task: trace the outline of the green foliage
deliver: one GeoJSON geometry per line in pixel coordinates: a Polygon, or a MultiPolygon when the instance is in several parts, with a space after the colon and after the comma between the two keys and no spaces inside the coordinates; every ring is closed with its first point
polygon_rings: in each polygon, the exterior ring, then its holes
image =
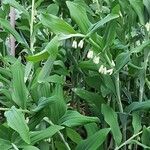
{"type": "Polygon", "coordinates": [[[21,111],[20,113],[19,110],[18,110],[13,106],[10,110],[5,112],[6,120],[7,118],[8,126],[9,126],[13,129],[18,132],[21,137],[26,143],[30,144],[29,129],[27,125],[24,117],[21,111]]]}
{"type": "Polygon", "coordinates": [[[119,125],[117,117],[117,114],[108,106],[104,104],[102,106],[102,112],[104,116],[105,121],[109,124],[110,127],[114,138],[118,146],[120,144],[122,140],[122,136],[119,125]]]}
{"type": "Polygon", "coordinates": [[[150,23],[150,4],[149,0],[63,0],[55,0],[51,1],[43,0],[29,0],[25,1],[13,0],[2,0],[0,7],[0,149],[8,150],[13,149],[17,150],[21,149],[26,150],[95,150],[99,149],[103,150],[108,149],[120,150],[137,149],[150,149],[149,139],[150,137],[150,123],[149,119],[150,101],[150,23]],[[12,52],[12,48],[14,48],[15,56],[11,56],[12,52]]]}

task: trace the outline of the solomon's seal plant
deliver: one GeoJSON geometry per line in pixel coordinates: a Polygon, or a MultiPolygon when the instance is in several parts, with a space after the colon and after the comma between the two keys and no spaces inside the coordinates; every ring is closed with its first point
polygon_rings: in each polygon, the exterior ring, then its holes
{"type": "Polygon", "coordinates": [[[133,150],[150,149],[150,87],[150,16],[150,0],[38,0],[1,0],[0,3],[0,150],[133,150]]]}

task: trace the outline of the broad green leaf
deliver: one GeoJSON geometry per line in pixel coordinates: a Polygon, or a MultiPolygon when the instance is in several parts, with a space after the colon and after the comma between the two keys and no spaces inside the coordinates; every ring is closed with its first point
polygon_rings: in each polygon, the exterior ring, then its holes
{"type": "Polygon", "coordinates": [[[120,54],[119,54],[116,59],[116,72],[117,72],[127,64],[130,60],[130,52],[124,52],[120,54]]]}
{"type": "Polygon", "coordinates": [[[0,138],[0,149],[3,150],[10,150],[8,149],[12,148],[11,142],[0,138]]]}
{"type": "Polygon", "coordinates": [[[38,78],[38,82],[40,83],[45,82],[50,75],[51,71],[53,67],[54,62],[54,58],[53,60],[50,56],[47,61],[45,63],[39,74],[38,78]]]}
{"type": "Polygon", "coordinates": [[[104,48],[107,49],[114,41],[116,34],[117,25],[116,21],[113,21],[111,22],[107,25],[103,39],[104,48]]]}
{"type": "Polygon", "coordinates": [[[133,112],[132,115],[132,125],[134,130],[134,134],[136,134],[140,131],[142,127],[141,123],[141,119],[139,113],[137,112],[133,112]]]}
{"type": "Polygon", "coordinates": [[[105,121],[109,124],[110,127],[115,141],[118,146],[120,144],[122,140],[122,136],[119,125],[118,120],[117,114],[116,113],[113,109],[108,106],[104,104],[102,104],[102,108],[101,109],[103,110],[101,110],[104,116],[105,121]]]}
{"type": "Polygon", "coordinates": [[[38,8],[44,0],[37,0],[35,3],[35,8],[38,8]]]}
{"type": "Polygon", "coordinates": [[[78,37],[81,38],[79,37],[84,38],[85,36],[85,35],[78,33],[74,34],[68,34],[70,35],[64,34],[60,34],[59,36],[59,40],[65,40],[71,38],[77,37],[78,39],[78,37]]]}
{"type": "Polygon", "coordinates": [[[104,103],[104,101],[103,97],[97,94],[98,93],[90,92],[88,91],[80,88],[76,88],[72,90],[79,96],[79,97],[83,99],[89,103],[93,104],[99,109],[102,103],[104,103]]]}
{"type": "Polygon", "coordinates": [[[135,111],[143,110],[147,110],[150,109],[150,100],[146,100],[148,101],[138,102],[134,102],[130,104],[130,105],[126,107],[125,111],[128,113],[135,111]]]}
{"type": "Polygon", "coordinates": [[[12,136],[13,130],[4,124],[1,124],[0,127],[0,139],[6,140],[10,140],[12,136]],[[7,134],[6,135],[6,133],[7,133],[7,134]]]}
{"type": "Polygon", "coordinates": [[[105,24],[111,21],[112,20],[113,20],[119,17],[119,15],[115,14],[110,14],[108,15],[104,18],[99,21],[93,25],[91,27],[89,30],[88,34],[86,35],[89,36],[93,33],[95,32],[101,27],[105,24]]]}
{"type": "Polygon", "coordinates": [[[44,47],[46,48],[42,51],[32,56],[31,55],[27,57],[28,62],[29,61],[36,62],[47,59],[49,57],[48,48],[49,47],[44,47]]]}
{"type": "Polygon", "coordinates": [[[111,77],[110,75],[104,75],[102,80],[104,81],[104,85],[106,89],[106,90],[110,90],[114,95],[116,94],[116,90],[114,81],[111,77]]]}
{"type": "Polygon", "coordinates": [[[59,43],[58,38],[56,35],[47,45],[44,50],[32,56],[28,56],[27,59],[28,61],[32,61],[35,62],[43,60],[48,58],[48,57],[52,59],[56,59],[58,53],[58,49],[60,42],[59,43]]]}
{"type": "Polygon", "coordinates": [[[31,72],[33,67],[33,63],[31,62],[27,62],[26,66],[25,67],[24,81],[26,84],[26,80],[27,81],[29,76],[31,72]]]}
{"type": "Polygon", "coordinates": [[[89,137],[96,133],[99,129],[98,125],[95,123],[90,123],[85,125],[84,124],[84,128],[85,128],[87,133],[87,137],[89,137]]]}
{"type": "Polygon", "coordinates": [[[89,123],[95,122],[99,122],[99,119],[96,117],[90,117],[82,115],[76,111],[68,110],[64,116],[63,115],[61,119],[60,117],[59,123],[62,125],[70,127],[78,126],[83,125],[89,123]]]}
{"type": "Polygon", "coordinates": [[[150,147],[150,141],[149,143],[150,135],[150,129],[146,128],[147,127],[144,127],[143,132],[141,139],[143,144],[150,147]]]}
{"type": "Polygon", "coordinates": [[[41,21],[43,25],[47,27],[53,32],[56,34],[61,34],[59,33],[68,34],[75,34],[76,32],[68,23],[61,19],[53,15],[47,14],[42,14],[40,18],[41,21]]]}
{"type": "Polygon", "coordinates": [[[39,111],[35,113],[35,114],[31,116],[29,121],[28,124],[30,130],[34,130],[35,128],[44,117],[45,117],[44,110],[43,111],[39,111]]]}
{"type": "Polygon", "coordinates": [[[12,97],[13,101],[19,106],[24,109],[25,107],[26,109],[26,105],[28,97],[28,92],[26,86],[24,82],[24,68],[23,66],[19,61],[18,59],[11,67],[12,75],[12,84],[13,88],[12,97]]]}
{"type": "Polygon", "coordinates": [[[75,130],[70,128],[66,128],[66,132],[68,137],[74,142],[77,144],[82,140],[82,139],[79,133],[75,131],[75,130]]]}
{"type": "Polygon", "coordinates": [[[4,88],[5,89],[0,89],[0,94],[4,96],[1,96],[0,103],[5,106],[7,107],[11,107],[13,104],[13,103],[10,91],[4,88]],[[3,98],[2,99],[2,97],[3,97],[3,98]]]}
{"type": "Polygon", "coordinates": [[[53,96],[48,98],[42,97],[41,97],[38,103],[38,106],[34,109],[31,111],[36,112],[37,112],[41,110],[50,104],[54,103],[54,101],[58,98],[55,96],[53,96]]]}
{"type": "Polygon", "coordinates": [[[12,28],[9,22],[10,21],[8,21],[5,19],[0,18],[0,24],[7,32],[12,34],[18,42],[19,43],[23,44],[24,46],[28,47],[27,43],[24,42],[24,41],[19,34],[14,28],[12,28]]]}
{"type": "Polygon", "coordinates": [[[150,16],[150,8],[149,10],[150,6],[150,1],[148,0],[143,0],[143,4],[144,4],[150,16]]]}
{"type": "Polygon", "coordinates": [[[52,102],[52,104],[48,106],[47,111],[47,115],[50,119],[51,117],[51,121],[55,124],[58,124],[59,119],[66,113],[67,107],[64,97],[64,95],[63,86],[59,84],[56,84],[55,89],[53,95],[57,97],[54,102],[53,104],[52,102]]]}
{"type": "Polygon", "coordinates": [[[91,6],[89,6],[88,2],[87,4],[85,0],[74,0],[75,3],[79,5],[80,5],[86,9],[88,15],[89,14],[93,16],[95,16],[95,14],[92,9],[91,6]]]}
{"type": "Polygon", "coordinates": [[[110,128],[106,128],[102,129],[97,132],[85,140],[82,141],[77,145],[76,150],[95,150],[99,148],[105,140],[110,130],[110,128]]]}
{"type": "Polygon", "coordinates": [[[129,0],[130,3],[133,8],[137,14],[139,18],[141,24],[144,25],[145,21],[144,16],[144,6],[142,1],[140,0],[129,0]]]}
{"type": "Polygon", "coordinates": [[[28,11],[21,5],[16,1],[14,0],[3,0],[4,5],[5,4],[8,4],[13,7],[17,9],[22,13],[23,13],[28,20],[30,20],[30,16],[28,11]]]}
{"type": "Polygon", "coordinates": [[[5,112],[5,116],[7,120],[8,125],[17,132],[18,132],[20,136],[26,143],[30,144],[29,129],[26,123],[24,116],[21,111],[20,111],[13,106],[10,110],[5,112]]]}
{"type": "Polygon", "coordinates": [[[59,10],[59,6],[55,4],[50,4],[47,9],[47,12],[48,14],[57,15],[57,14],[59,10]]]}
{"type": "Polygon", "coordinates": [[[48,82],[61,84],[64,84],[64,78],[65,77],[61,76],[55,74],[55,75],[50,76],[45,79],[47,83],[48,82]]]}
{"type": "Polygon", "coordinates": [[[37,83],[39,84],[35,84],[35,88],[38,88],[34,90],[36,91],[34,92],[38,92],[38,99],[36,101],[40,99],[42,97],[47,97],[47,98],[53,95],[51,94],[50,89],[50,84],[46,82],[44,83],[39,83],[41,84],[37,83]]]}
{"type": "Polygon", "coordinates": [[[33,144],[33,145],[39,141],[43,140],[44,139],[50,138],[60,130],[64,128],[64,127],[56,125],[53,125],[43,130],[30,132],[31,143],[33,144]]]}
{"type": "Polygon", "coordinates": [[[135,48],[131,49],[131,53],[138,53],[143,51],[141,50],[145,50],[143,49],[150,45],[150,40],[148,40],[144,42],[139,46],[138,46],[135,48]]]}
{"type": "Polygon", "coordinates": [[[97,66],[90,60],[86,61],[82,61],[79,63],[79,67],[84,70],[88,70],[97,71],[98,70],[98,66],[97,66]]]}
{"type": "Polygon", "coordinates": [[[87,76],[85,79],[86,83],[88,86],[93,88],[97,90],[100,90],[101,86],[101,84],[100,84],[102,81],[101,76],[100,78],[99,74],[96,75],[92,76],[94,75],[90,76],[87,76]],[[98,84],[96,83],[101,82],[98,84]]]}
{"type": "Polygon", "coordinates": [[[67,1],[66,3],[68,8],[69,8],[70,13],[71,17],[77,24],[82,32],[82,33],[86,34],[88,30],[91,25],[91,24],[87,16],[85,8],[83,6],[73,2],[67,1]]]}
{"type": "Polygon", "coordinates": [[[66,145],[65,147],[64,143],[59,140],[60,141],[55,141],[55,148],[59,150],[66,150],[66,145]]]}
{"type": "Polygon", "coordinates": [[[42,150],[49,150],[49,148],[50,146],[48,141],[41,141],[39,144],[39,149],[42,150]]]}

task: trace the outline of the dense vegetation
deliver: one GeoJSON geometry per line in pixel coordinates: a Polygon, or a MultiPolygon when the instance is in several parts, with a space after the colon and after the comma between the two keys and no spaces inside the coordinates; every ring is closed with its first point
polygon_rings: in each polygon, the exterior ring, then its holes
{"type": "Polygon", "coordinates": [[[122,149],[127,150],[150,149],[150,78],[150,18],[150,0],[144,0],[67,0],[1,0],[0,13],[0,149],[3,150],[74,150],[117,150],[122,149]]]}

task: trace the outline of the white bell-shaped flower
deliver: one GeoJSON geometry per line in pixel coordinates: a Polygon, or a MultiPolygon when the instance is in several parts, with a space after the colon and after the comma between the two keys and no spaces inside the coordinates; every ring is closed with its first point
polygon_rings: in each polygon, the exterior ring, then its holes
{"type": "Polygon", "coordinates": [[[72,44],[72,48],[78,49],[77,48],[77,41],[75,39],[72,44]]]}
{"type": "Polygon", "coordinates": [[[84,41],[82,40],[81,39],[78,45],[78,47],[82,49],[84,45],[84,41]]]}
{"type": "Polygon", "coordinates": [[[103,69],[103,74],[106,75],[107,73],[107,68],[105,66],[103,69]]]}
{"type": "Polygon", "coordinates": [[[110,69],[106,71],[108,73],[106,74],[112,75],[113,71],[113,69],[110,69]]]}
{"type": "Polygon", "coordinates": [[[148,32],[149,30],[150,32],[150,23],[148,21],[145,26],[148,32]]]}
{"type": "Polygon", "coordinates": [[[93,59],[93,61],[95,64],[99,64],[100,57],[99,56],[95,56],[93,59]]]}
{"type": "Polygon", "coordinates": [[[94,54],[95,53],[91,50],[89,50],[87,56],[87,58],[91,59],[92,57],[93,59],[94,54]]]}
{"type": "Polygon", "coordinates": [[[103,73],[103,69],[104,67],[105,66],[101,65],[98,71],[100,72],[98,73],[103,73]]]}

